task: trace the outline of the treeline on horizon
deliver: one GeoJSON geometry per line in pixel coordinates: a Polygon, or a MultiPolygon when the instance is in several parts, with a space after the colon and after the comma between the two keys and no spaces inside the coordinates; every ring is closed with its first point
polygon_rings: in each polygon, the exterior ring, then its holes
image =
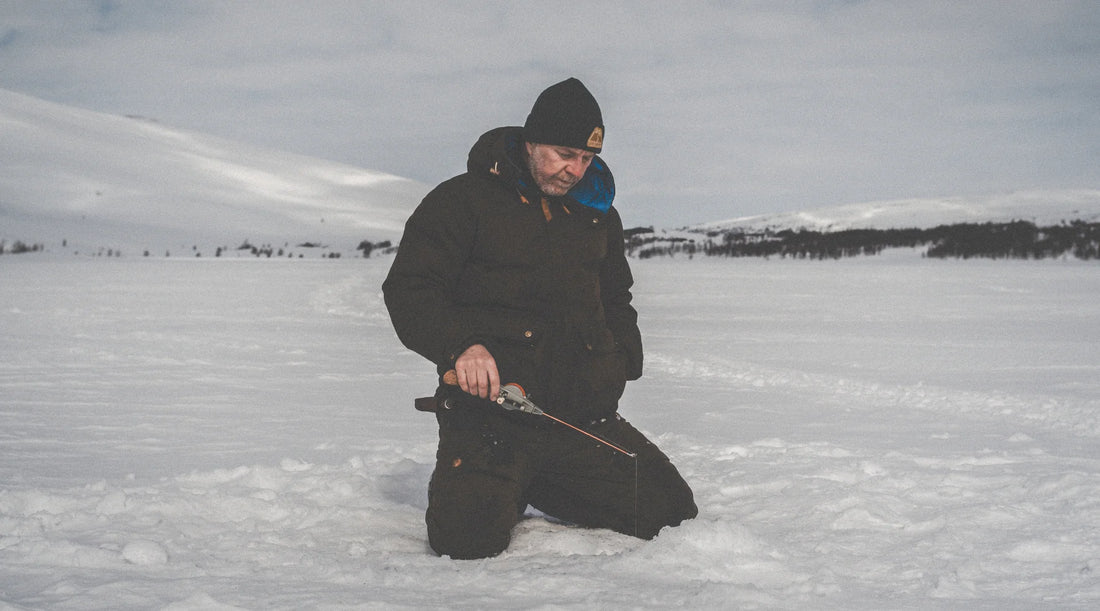
{"type": "MultiPolygon", "coordinates": [[[[1040,227],[1029,221],[971,223],[943,225],[928,229],[856,229],[828,232],[799,229],[770,230],[751,232],[740,229],[716,230],[698,234],[699,238],[659,234],[651,227],[637,227],[623,231],[627,255],[639,259],[665,256],[752,257],[824,260],[858,256],[878,255],[888,248],[926,248],[922,256],[930,258],[1044,259],[1073,258],[1084,260],[1100,260],[1100,224],[1076,220],[1056,225],[1040,227]]],[[[362,258],[370,258],[373,253],[392,254],[400,247],[388,241],[375,243],[365,239],[356,248],[362,258]]],[[[18,241],[10,244],[0,239],[0,255],[42,252],[47,249],[41,244],[18,241]]],[[[246,242],[236,250],[248,250],[255,257],[304,257],[287,249],[275,250],[269,246],[256,247],[246,242]]],[[[302,248],[325,248],[320,244],[308,242],[297,245],[302,248]]],[[[122,256],[121,250],[106,250],[106,256],[122,256]]],[[[187,256],[203,256],[196,245],[187,256]]],[[[339,258],[339,252],[326,252],[323,258],[339,258]]],[[[220,257],[229,248],[219,247],[214,257],[220,257]]]]}
{"type": "MultiPolygon", "coordinates": [[[[235,249],[239,253],[246,251],[254,257],[261,258],[306,258],[303,253],[292,250],[288,241],[278,249],[269,244],[255,246],[247,239],[235,249]]],[[[9,246],[5,240],[0,239],[0,255],[8,255],[43,252],[47,250],[45,245],[41,243],[29,244],[20,240],[16,241],[9,246]]],[[[363,240],[354,250],[361,253],[362,258],[370,258],[372,253],[391,254],[398,248],[389,240],[374,242],[363,240]]],[[[99,247],[92,250],[87,256],[115,258],[123,257],[122,249],[99,247]]],[[[317,242],[306,241],[295,245],[297,249],[328,249],[327,245],[317,242]]],[[[203,257],[203,252],[198,245],[193,245],[184,256],[203,257]]],[[[232,250],[226,246],[219,246],[214,249],[214,258],[220,258],[232,250]]],[[[339,259],[342,255],[341,251],[334,250],[325,252],[320,256],[327,259],[339,259]]],[[[146,248],[142,253],[142,257],[149,257],[153,254],[146,248]]],[[[61,244],[62,249],[68,249],[68,240],[64,239],[61,244]]],[[[170,250],[165,252],[164,257],[168,258],[173,256],[170,250]]],[[[74,250],[73,255],[81,255],[80,250],[74,250]]]]}
{"type": "Polygon", "coordinates": [[[923,256],[933,258],[1045,259],[1069,257],[1085,260],[1100,260],[1100,224],[1077,221],[1042,227],[1026,221],[951,224],[927,229],[854,229],[831,232],[823,232],[804,229],[752,232],[736,229],[708,232],[702,240],[679,237],[665,237],[655,234],[651,226],[625,230],[627,255],[641,259],[661,256],[772,257],[817,260],[879,254],[887,248],[927,248],[923,256]]]}

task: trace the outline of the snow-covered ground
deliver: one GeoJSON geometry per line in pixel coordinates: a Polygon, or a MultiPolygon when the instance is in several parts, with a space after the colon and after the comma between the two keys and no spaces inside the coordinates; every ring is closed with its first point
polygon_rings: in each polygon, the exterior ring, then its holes
{"type": "Polygon", "coordinates": [[[305,260],[92,258],[38,254],[0,257],[0,609],[695,608],[1003,609],[1097,608],[1100,598],[1100,268],[1081,262],[932,262],[898,252],[887,256],[830,262],[736,260],[635,262],[636,295],[647,346],[646,376],[628,388],[622,412],[666,450],[695,489],[701,516],[650,541],[556,524],[536,516],[522,522],[507,553],[481,562],[433,557],[426,545],[422,518],[436,439],[433,419],[412,409],[412,398],[433,390],[433,368],[396,342],[380,297],[388,260],[305,260]]]}

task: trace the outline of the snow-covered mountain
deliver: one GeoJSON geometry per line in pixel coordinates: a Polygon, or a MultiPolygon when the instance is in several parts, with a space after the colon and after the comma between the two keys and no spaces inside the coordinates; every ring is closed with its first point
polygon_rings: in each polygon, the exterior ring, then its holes
{"type": "Polygon", "coordinates": [[[694,231],[741,229],[748,231],[760,231],[766,229],[804,229],[818,231],[840,231],[850,229],[928,228],[944,225],[963,223],[1006,222],[1017,220],[1029,221],[1041,226],[1059,224],[1064,221],[1082,220],[1089,222],[1100,222],[1100,189],[1068,189],[1023,191],[982,196],[895,200],[852,204],[804,211],[743,217],[690,227],[694,231]]]}
{"type": "Polygon", "coordinates": [[[426,186],[404,178],[169,128],[147,119],[115,116],[63,106],[0,88],[0,240],[42,244],[51,251],[82,251],[116,249],[135,254],[139,251],[189,251],[196,246],[209,252],[219,246],[235,247],[246,241],[275,246],[311,242],[352,253],[360,241],[399,240],[404,220],[427,191],[426,186]]]}
{"type": "MultiPolygon", "coordinates": [[[[110,115],[64,106],[0,88],[0,243],[42,244],[48,251],[92,253],[110,249],[127,253],[188,254],[194,249],[210,254],[218,247],[234,248],[245,242],[278,248],[307,242],[329,246],[335,251],[352,252],[361,241],[398,241],[406,218],[430,186],[396,176],[166,127],[147,119],[110,115]]],[[[1029,220],[1043,225],[1072,220],[1100,221],[1100,188],[1017,192],[995,195],[860,203],[798,212],[743,217],[685,228],[692,234],[717,230],[807,229],[833,231],[854,228],[923,228],[966,222],[1029,220]]],[[[684,236],[683,230],[663,235],[684,236]]]]}

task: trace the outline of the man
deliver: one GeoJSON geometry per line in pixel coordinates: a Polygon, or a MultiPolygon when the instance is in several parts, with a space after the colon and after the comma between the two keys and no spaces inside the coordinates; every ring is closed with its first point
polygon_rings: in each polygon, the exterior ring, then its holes
{"type": "Polygon", "coordinates": [[[439,443],[426,516],[429,543],[435,552],[455,558],[484,558],[507,549],[512,531],[528,505],[562,521],[588,527],[606,528],[647,539],[698,514],[691,490],[662,452],[616,413],[626,381],[642,376],[642,346],[630,289],[633,281],[624,252],[622,222],[612,203],[615,185],[609,168],[596,154],[602,150],[604,127],[598,103],[579,80],[571,78],[543,90],[522,127],[501,127],[484,134],[469,152],[467,172],[446,181],[429,193],[407,222],[398,253],[382,289],[398,337],[408,347],[435,363],[441,378],[452,369],[458,385],[441,384],[437,391],[439,443]],[[505,382],[521,385],[529,399],[548,413],[637,456],[632,457],[545,417],[506,410],[494,402],[505,382]]]}

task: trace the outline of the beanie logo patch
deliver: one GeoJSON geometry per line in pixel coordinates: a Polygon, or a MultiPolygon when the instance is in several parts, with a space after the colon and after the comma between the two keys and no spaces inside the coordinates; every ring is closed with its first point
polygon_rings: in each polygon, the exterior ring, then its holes
{"type": "Polygon", "coordinates": [[[602,148],[604,132],[602,127],[595,127],[588,139],[586,146],[590,148],[602,148]]]}

